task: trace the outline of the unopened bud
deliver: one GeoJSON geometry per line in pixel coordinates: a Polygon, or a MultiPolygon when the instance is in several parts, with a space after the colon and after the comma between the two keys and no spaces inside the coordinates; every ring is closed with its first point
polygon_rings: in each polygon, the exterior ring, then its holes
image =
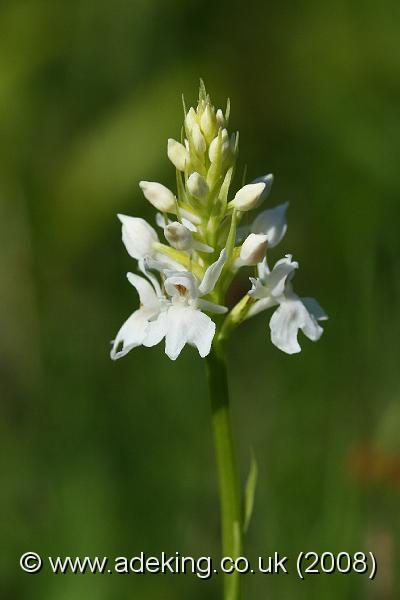
{"type": "Polygon", "coordinates": [[[221,109],[218,109],[216,113],[216,118],[218,126],[223,128],[224,126],[225,128],[225,119],[223,113],[221,109]]]}
{"type": "Polygon", "coordinates": [[[208,103],[201,117],[200,122],[201,129],[207,141],[209,144],[214,137],[216,133],[216,127],[217,125],[215,113],[211,106],[208,103]]]}
{"type": "Polygon", "coordinates": [[[189,158],[188,153],[185,147],[180,143],[175,140],[170,138],[168,140],[167,153],[168,157],[177,170],[184,171],[189,162],[189,158]]]}
{"type": "Polygon", "coordinates": [[[251,233],[245,240],[242,245],[240,252],[240,257],[242,265],[249,266],[257,265],[259,263],[263,260],[266,254],[267,246],[267,235],[251,233]]]}
{"type": "Polygon", "coordinates": [[[191,107],[188,112],[185,118],[185,122],[188,133],[190,133],[191,132],[193,127],[198,121],[196,112],[193,107],[191,107]]]}
{"type": "Polygon", "coordinates": [[[174,194],[165,186],[157,182],[140,181],[139,185],[142,190],[145,197],[155,208],[162,212],[175,212],[176,206],[176,200],[174,194]]]}
{"type": "Polygon", "coordinates": [[[179,222],[172,222],[164,228],[164,234],[167,240],[171,246],[177,249],[182,251],[187,250],[191,248],[193,243],[192,234],[190,230],[179,222]]]}
{"type": "Polygon", "coordinates": [[[209,188],[206,182],[202,176],[198,172],[193,172],[188,179],[187,184],[188,189],[191,195],[198,199],[204,198],[209,192],[209,188]]]}
{"type": "Polygon", "coordinates": [[[219,135],[213,139],[210,145],[209,150],[209,158],[211,162],[215,162],[217,158],[220,146],[221,146],[221,150],[223,158],[225,158],[228,151],[230,147],[229,137],[228,133],[226,129],[222,129],[221,134],[221,138],[219,135]]]}
{"type": "Polygon", "coordinates": [[[192,127],[191,134],[193,145],[195,150],[198,155],[203,155],[206,150],[206,143],[199,126],[196,122],[192,127]]]}
{"type": "Polygon", "coordinates": [[[236,209],[243,212],[254,209],[260,204],[263,193],[266,185],[263,181],[259,183],[248,184],[242,187],[236,194],[234,200],[229,204],[236,209]]]}

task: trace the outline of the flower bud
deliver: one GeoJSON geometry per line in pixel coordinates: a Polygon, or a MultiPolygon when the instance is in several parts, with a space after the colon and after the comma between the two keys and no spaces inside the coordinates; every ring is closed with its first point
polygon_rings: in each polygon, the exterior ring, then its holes
{"type": "Polygon", "coordinates": [[[220,143],[221,145],[221,150],[223,158],[226,158],[227,152],[229,151],[230,147],[229,137],[228,133],[226,129],[222,129],[221,136],[221,140],[218,134],[212,141],[209,148],[209,158],[211,162],[215,162],[218,154],[220,143]]]}
{"type": "Polygon", "coordinates": [[[201,117],[200,122],[201,129],[203,132],[207,142],[210,143],[214,137],[216,133],[216,129],[217,125],[216,118],[214,111],[208,103],[201,117]]]}
{"type": "Polygon", "coordinates": [[[185,124],[187,129],[189,133],[191,132],[193,127],[197,122],[197,115],[193,107],[191,107],[188,112],[185,118],[185,124]]]}
{"type": "Polygon", "coordinates": [[[218,109],[216,113],[216,117],[217,125],[222,128],[225,127],[225,119],[223,113],[221,109],[218,109]]]}
{"type": "Polygon", "coordinates": [[[191,134],[193,145],[195,150],[198,155],[203,155],[206,150],[206,143],[199,126],[196,122],[192,127],[191,134]]]}
{"type": "Polygon", "coordinates": [[[251,233],[244,241],[241,247],[240,254],[241,264],[247,266],[251,266],[256,265],[261,262],[264,258],[266,254],[267,246],[267,235],[251,233]]]}
{"type": "Polygon", "coordinates": [[[209,188],[206,182],[202,176],[198,172],[193,172],[188,179],[187,184],[188,189],[191,195],[198,199],[204,198],[209,192],[209,188]]]}
{"type": "Polygon", "coordinates": [[[189,158],[188,153],[186,149],[182,144],[171,138],[168,140],[167,153],[168,157],[177,170],[184,171],[189,162],[189,158]]]}
{"type": "Polygon", "coordinates": [[[182,251],[187,250],[191,248],[193,243],[192,234],[190,230],[179,222],[173,222],[164,227],[164,234],[167,240],[171,246],[178,250],[182,251]]]}
{"type": "Polygon", "coordinates": [[[256,208],[260,204],[263,192],[264,192],[266,184],[263,182],[258,183],[254,183],[248,184],[242,187],[236,194],[234,200],[230,204],[235,208],[240,211],[244,212],[256,208]]]}
{"type": "Polygon", "coordinates": [[[176,200],[174,194],[165,186],[157,182],[140,181],[139,185],[142,190],[145,197],[155,208],[162,212],[175,212],[176,206],[176,200]]]}

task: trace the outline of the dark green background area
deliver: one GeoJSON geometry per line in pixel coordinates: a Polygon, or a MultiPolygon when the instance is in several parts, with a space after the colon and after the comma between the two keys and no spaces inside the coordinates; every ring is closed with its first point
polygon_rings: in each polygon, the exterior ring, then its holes
{"type": "Polygon", "coordinates": [[[38,576],[21,573],[18,556],[30,549],[46,555],[133,555],[139,552],[219,555],[219,516],[204,366],[193,349],[186,349],[175,364],[165,357],[162,348],[137,349],[116,364],[109,360],[110,340],[138,301],[124,274],[134,266],[121,243],[117,211],[154,219],[137,186],[140,179],[174,183],[174,171],[166,156],[166,137],[180,137],[182,91],[189,105],[195,101],[200,75],[219,106],[232,99],[231,127],[240,130],[240,169],[247,163],[249,179],[270,171],[276,175],[268,206],[290,201],[288,232],[280,246],[270,253],[273,261],[290,251],[301,265],[295,281],[298,293],[317,297],[330,316],[320,343],[303,340],[303,353],[287,357],[270,344],[267,313],[245,324],[230,340],[229,352],[234,421],[242,479],[246,479],[252,446],[259,463],[259,486],[246,549],[250,557],[278,551],[294,559],[300,550],[374,551],[380,565],[374,583],[359,575],[313,576],[301,583],[295,575],[274,577],[249,575],[245,579],[245,599],[386,600],[399,596],[400,387],[398,363],[400,279],[399,216],[400,96],[399,3],[393,1],[215,2],[13,0],[0,3],[0,301],[1,587],[3,600],[219,599],[219,579],[203,582],[191,576],[53,576],[45,568],[38,576]]]}

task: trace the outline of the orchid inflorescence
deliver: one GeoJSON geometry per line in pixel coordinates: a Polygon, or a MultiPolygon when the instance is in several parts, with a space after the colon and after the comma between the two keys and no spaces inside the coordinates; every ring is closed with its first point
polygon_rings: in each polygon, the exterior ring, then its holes
{"type": "Polygon", "coordinates": [[[165,352],[174,361],[186,344],[194,345],[202,358],[208,355],[214,339],[223,339],[241,322],[271,307],[277,307],[270,320],[271,339],[274,345],[290,355],[301,351],[297,338],[300,328],[310,340],[318,341],[323,331],[318,321],[328,318],[317,301],[311,298],[301,298],[293,291],[292,282],[298,263],[288,254],[270,269],[267,262],[267,252],[281,241],[287,230],[285,214],[288,203],[264,210],[248,225],[239,227],[243,215],[261,206],[271,190],[273,176],[268,174],[241,187],[231,199],[230,188],[238,155],[238,133],[229,134],[227,129],[230,110],[229,100],[225,111],[215,109],[201,81],[197,108],[184,109],[185,115],[181,142],[168,139],[167,154],[176,169],[177,190],[176,194],[160,183],[143,181],[139,184],[145,197],[157,210],[156,223],[163,231],[166,243],[161,242],[156,230],[142,218],[118,215],[122,225],[122,240],[130,256],[138,261],[140,275],[128,273],[128,280],[137,290],[141,306],[125,321],[113,342],[111,357],[117,360],[139,345],[151,347],[165,339],[165,352]],[[255,268],[248,293],[229,311],[225,304],[226,294],[240,268],[255,268]],[[208,313],[216,315],[212,320],[208,313]]]}

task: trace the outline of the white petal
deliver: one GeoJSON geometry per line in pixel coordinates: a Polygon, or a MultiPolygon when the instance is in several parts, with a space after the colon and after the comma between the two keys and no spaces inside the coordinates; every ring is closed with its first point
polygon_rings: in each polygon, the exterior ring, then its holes
{"type": "Polygon", "coordinates": [[[143,219],[119,214],[117,215],[122,224],[122,240],[128,252],[133,258],[138,259],[145,257],[143,256],[153,254],[153,243],[159,241],[156,231],[143,219]]]}
{"type": "Polygon", "coordinates": [[[282,303],[273,314],[270,321],[271,339],[272,343],[285,353],[292,354],[300,352],[301,348],[297,341],[297,337],[299,329],[304,323],[303,312],[300,307],[300,302],[287,301],[282,303]]]}
{"type": "Polygon", "coordinates": [[[124,323],[118,332],[116,337],[113,342],[113,346],[110,355],[113,360],[116,360],[127,354],[131,349],[142,344],[146,334],[146,330],[148,322],[146,311],[140,308],[131,315],[124,323]],[[122,343],[122,349],[118,352],[118,348],[122,343]]]}
{"type": "Polygon", "coordinates": [[[189,250],[193,244],[193,240],[191,231],[181,223],[177,221],[175,221],[165,226],[164,230],[164,234],[167,240],[171,246],[181,251],[189,250]]]}
{"type": "Polygon", "coordinates": [[[198,310],[193,310],[193,313],[190,318],[188,333],[188,343],[197,348],[200,355],[203,358],[209,354],[216,328],[215,324],[210,317],[198,310]]]}
{"type": "Polygon", "coordinates": [[[186,343],[189,343],[197,348],[201,357],[205,357],[209,353],[215,332],[215,325],[209,317],[200,311],[190,307],[178,306],[172,306],[168,311],[168,326],[166,336],[166,343],[165,350],[167,355],[173,360],[177,358],[186,343]]]}
{"type": "Polygon", "coordinates": [[[190,220],[183,217],[181,219],[182,224],[188,229],[192,232],[197,232],[197,228],[190,220]]]}
{"type": "Polygon", "coordinates": [[[152,285],[159,300],[163,299],[163,293],[162,293],[160,284],[158,280],[155,275],[151,271],[151,263],[158,263],[158,261],[150,257],[146,257],[146,258],[139,260],[138,266],[141,272],[148,278],[152,285]]]}
{"type": "Polygon", "coordinates": [[[140,303],[142,304],[144,309],[147,310],[152,317],[154,312],[156,315],[159,311],[159,300],[156,294],[152,285],[144,278],[132,273],[127,273],[127,277],[129,282],[134,286],[138,293],[140,299],[140,303]]]}
{"type": "Polygon", "coordinates": [[[220,276],[226,260],[226,252],[224,248],[220,254],[218,260],[208,267],[206,271],[202,281],[199,287],[199,295],[205,295],[211,292],[214,288],[220,276]]]}
{"type": "Polygon", "coordinates": [[[310,340],[315,341],[321,337],[323,330],[318,324],[316,320],[308,311],[306,307],[300,299],[300,298],[293,294],[281,302],[279,308],[275,311],[270,320],[271,338],[272,342],[280,349],[289,354],[297,353],[301,351],[300,345],[297,340],[298,332],[300,328],[310,340]]]}
{"type": "Polygon", "coordinates": [[[279,243],[285,234],[287,229],[287,226],[285,214],[287,208],[289,204],[287,202],[272,209],[269,209],[262,212],[257,216],[252,225],[251,229],[254,233],[263,234],[267,236],[269,247],[274,247],[279,243]]]}
{"type": "Polygon", "coordinates": [[[198,308],[204,311],[210,312],[218,314],[223,314],[227,312],[228,308],[224,306],[205,300],[201,299],[197,299],[197,304],[198,308]]]}
{"type": "Polygon", "coordinates": [[[147,347],[151,347],[156,345],[165,337],[167,329],[167,311],[162,311],[158,316],[156,320],[149,322],[146,330],[146,334],[143,340],[143,345],[147,347]]]}
{"type": "Polygon", "coordinates": [[[247,293],[252,297],[258,299],[265,298],[270,296],[275,297],[279,297],[284,293],[286,284],[288,278],[295,269],[299,267],[297,261],[292,261],[292,255],[286,255],[284,259],[279,259],[270,273],[268,267],[266,260],[258,265],[259,278],[249,278],[252,283],[252,289],[247,293]]]}
{"type": "Polygon", "coordinates": [[[181,207],[179,211],[182,217],[182,223],[186,225],[187,224],[183,223],[183,218],[189,220],[192,224],[196,225],[200,225],[202,222],[202,218],[182,208],[181,207]]]}
{"type": "Polygon", "coordinates": [[[154,270],[162,272],[167,269],[175,271],[185,271],[185,267],[181,264],[175,261],[171,258],[161,252],[155,252],[154,257],[146,256],[143,260],[139,261],[139,266],[146,276],[151,280],[154,286],[154,282],[150,275],[149,270],[154,270]],[[141,264],[144,265],[145,271],[141,268],[141,264]]]}
{"type": "Polygon", "coordinates": [[[251,277],[249,277],[252,287],[247,294],[254,299],[261,299],[271,297],[270,291],[269,291],[268,287],[264,286],[260,279],[251,277]]]}
{"type": "Polygon", "coordinates": [[[286,255],[285,258],[279,260],[274,266],[271,272],[267,277],[267,285],[270,291],[271,295],[276,297],[282,295],[284,291],[286,282],[288,277],[294,270],[298,268],[298,264],[296,261],[292,261],[292,255],[286,255]]]}
{"type": "Polygon", "coordinates": [[[258,300],[252,305],[246,315],[246,319],[254,316],[265,310],[277,305],[278,303],[275,298],[270,297],[266,297],[258,300]]]}
{"type": "Polygon", "coordinates": [[[260,262],[257,266],[258,277],[262,280],[260,281],[266,281],[267,276],[269,275],[270,271],[267,261],[267,258],[265,257],[262,262],[260,262]]]}
{"type": "Polygon", "coordinates": [[[165,213],[161,213],[160,212],[156,213],[155,221],[158,226],[163,229],[164,229],[164,227],[172,222],[171,220],[167,218],[166,220],[165,215],[165,213]]]}
{"type": "Polygon", "coordinates": [[[203,243],[196,240],[194,240],[193,243],[193,249],[195,249],[199,251],[200,252],[208,253],[212,253],[214,252],[214,248],[208,245],[203,243]]]}

